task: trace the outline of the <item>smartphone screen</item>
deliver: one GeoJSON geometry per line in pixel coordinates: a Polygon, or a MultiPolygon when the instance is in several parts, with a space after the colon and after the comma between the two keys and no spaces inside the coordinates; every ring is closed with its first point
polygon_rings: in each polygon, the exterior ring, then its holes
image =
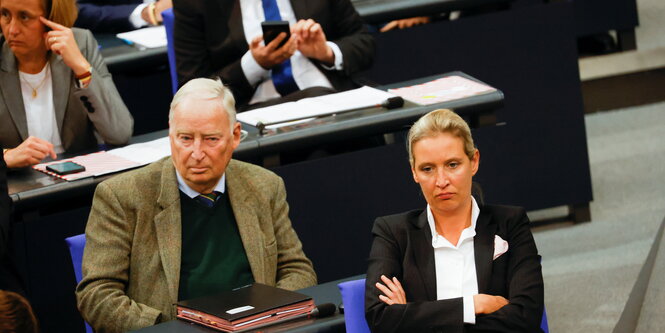
{"type": "Polygon", "coordinates": [[[86,170],[85,166],[69,161],[67,162],[53,164],[46,166],[46,169],[50,171],[60,175],[64,175],[81,172],[86,170]]]}
{"type": "Polygon", "coordinates": [[[286,36],[277,48],[281,48],[288,40],[290,37],[290,29],[288,21],[265,21],[260,25],[262,25],[264,44],[267,45],[277,37],[281,32],[285,32],[286,36]]]}

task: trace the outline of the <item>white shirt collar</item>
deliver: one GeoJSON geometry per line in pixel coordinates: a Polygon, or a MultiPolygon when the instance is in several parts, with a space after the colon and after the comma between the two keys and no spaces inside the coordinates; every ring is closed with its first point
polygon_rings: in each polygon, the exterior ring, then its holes
{"type": "Polygon", "coordinates": [[[438,234],[436,230],[435,222],[431,208],[429,204],[427,206],[427,217],[428,223],[430,227],[432,235],[432,245],[434,248],[447,247],[457,248],[466,240],[471,239],[476,235],[475,229],[477,221],[479,214],[479,207],[474,197],[471,195],[472,202],[471,225],[462,231],[458,244],[452,244],[444,237],[438,234]]]}
{"type": "MultiPolygon", "coordinates": [[[[186,194],[189,198],[194,198],[202,194],[192,189],[187,185],[182,177],[176,168],[176,174],[178,185],[179,190],[186,194]]],[[[212,191],[217,191],[221,193],[225,193],[225,173],[224,173],[215,187],[212,191]]]]}

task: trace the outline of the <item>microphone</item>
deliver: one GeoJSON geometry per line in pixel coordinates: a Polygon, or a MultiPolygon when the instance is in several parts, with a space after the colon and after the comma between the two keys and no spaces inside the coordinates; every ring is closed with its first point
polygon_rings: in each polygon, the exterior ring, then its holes
{"type": "Polygon", "coordinates": [[[396,97],[391,97],[386,100],[382,102],[380,106],[388,109],[392,109],[402,107],[404,104],[404,100],[403,98],[399,96],[394,96],[396,97]]]}
{"type": "Polygon", "coordinates": [[[310,317],[321,318],[326,317],[332,315],[336,312],[337,308],[334,304],[330,303],[322,303],[324,304],[317,305],[310,313],[310,317]]]}

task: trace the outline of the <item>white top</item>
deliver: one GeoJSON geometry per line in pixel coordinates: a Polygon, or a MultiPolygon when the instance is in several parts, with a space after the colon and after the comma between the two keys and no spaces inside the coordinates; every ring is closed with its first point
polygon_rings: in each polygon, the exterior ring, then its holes
{"type": "Polygon", "coordinates": [[[53,144],[55,152],[58,154],[64,152],[56,120],[53,98],[53,89],[51,73],[49,62],[47,62],[44,68],[37,74],[29,74],[19,71],[19,76],[29,135],[45,140],[53,144]],[[33,89],[37,91],[37,95],[33,98],[33,89]]]}
{"type": "MultiPolygon", "coordinates": [[[[193,199],[198,196],[202,194],[194,190],[186,184],[182,177],[176,168],[176,175],[178,183],[179,190],[186,194],[189,197],[193,199]]],[[[224,173],[217,184],[213,190],[221,193],[225,193],[225,173],[224,173]]]]}
{"type": "MultiPolygon", "coordinates": [[[[265,69],[258,64],[252,55],[249,49],[241,59],[241,66],[246,77],[252,86],[259,84],[249,104],[257,103],[282,96],[276,90],[271,78],[271,71],[265,69]]],[[[290,58],[294,80],[301,90],[307,88],[316,86],[333,88],[330,80],[306,57],[298,51],[290,58]]],[[[263,34],[261,24],[265,19],[261,0],[240,0],[244,33],[248,44],[256,37],[263,34]]],[[[287,21],[293,26],[297,21],[293,9],[289,0],[276,0],[282,20],[287,21]]],[[[335,70],[341,70],[343,66],[342,52],[334,42],[327,42],[335,55],[335,61],[334,66],[326,69],[335,70]]]]}
{"type": "Polygon", "coordinates": [[[435,268],[436,274],[437,296],[438,300],[463,297],[464,317],[464,323],[475,324],[475,309],[473,299],[473,295],[478,294],[478,287],[474,254],[474,240],[476,223],[479,215],[479,208],[474,198],[472,198],[471,226],[463,230],[457,244],[453,244],[444,237],[438,234],[436,230],[435,221],[429,205],[427,207],[427,218],[432,234],[432,245],[434,249],[435,268]]]}

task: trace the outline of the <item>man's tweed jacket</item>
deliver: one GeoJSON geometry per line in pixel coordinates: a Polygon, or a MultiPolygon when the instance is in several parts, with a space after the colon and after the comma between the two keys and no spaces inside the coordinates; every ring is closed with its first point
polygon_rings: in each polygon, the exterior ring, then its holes
{"type": "MultiPolygon", "coordinates": [[[[114,177],[100,184],[96,190],[86,230],[86,246],[83,258],[83,278],[76,290],[79,309],[84,319],[98,332],[123,332],[174,319],[178,292],[181,251],[181,210],[178,185],[172,160],[168,157],[138,170],[114,177]]],[[[311,264],[302,251],[301,244],[288,218],[288,208],[283,180],[269,171],[247,163],[231,160],[226,170],[226,186],[255,282],[292,290],[316,285],[316,277],[311,264]]]]}

